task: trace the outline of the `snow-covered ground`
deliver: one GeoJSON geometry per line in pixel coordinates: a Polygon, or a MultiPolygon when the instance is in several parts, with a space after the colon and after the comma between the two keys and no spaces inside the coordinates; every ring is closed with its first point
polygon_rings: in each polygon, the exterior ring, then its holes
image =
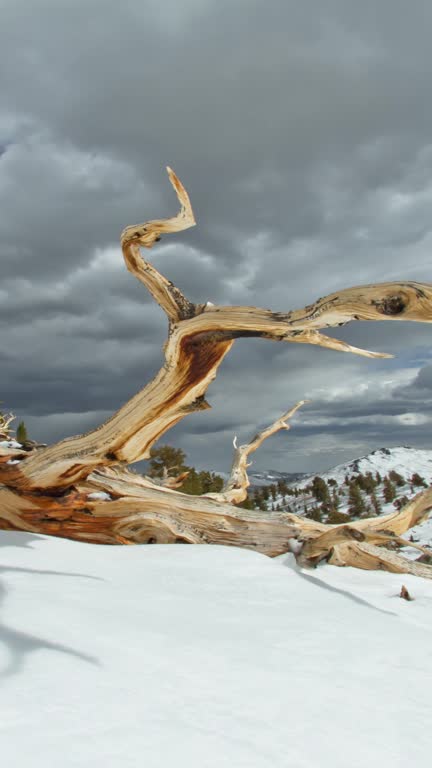
{"type": "Polygon", "coordinates": [[[177,545],[130,547],[106,547],[26,534],[0,532],[1,623],[0,628],[0,726],[1,764],[8,768],[143,768],[401,768],[428,764],[432,747],[432,699],[429,682],[432,674],[432,581],[406,576],[324,566],[308,573],[297,569],[290,554],[273,560],[259,554],[234,548],[177,545]],[[416,600],[409,603],[397,597],[403,582],[416,600]]]}

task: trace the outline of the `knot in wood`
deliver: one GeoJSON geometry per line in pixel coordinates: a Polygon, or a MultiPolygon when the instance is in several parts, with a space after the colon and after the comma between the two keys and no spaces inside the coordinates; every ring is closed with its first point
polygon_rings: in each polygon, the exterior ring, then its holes
{"type": "Polygon", "coordinates": [[[371,302],[382,314],[390,316],[394,316],[402,313],[406,306],[404,299],[399,295],[395,295],[376,301],[371,302]]]}

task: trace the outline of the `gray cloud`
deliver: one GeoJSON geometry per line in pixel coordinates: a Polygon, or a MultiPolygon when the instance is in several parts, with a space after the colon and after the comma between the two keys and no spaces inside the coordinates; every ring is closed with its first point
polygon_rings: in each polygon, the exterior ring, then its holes
{"type": "MultiPolygon", "coordinates": [[[[281,310],[299,307],[322,295],[351,285],[402,279],[430,281],[432,174],[432,109],[430,91],[432,6],[425,2],[332,0],[324,5],[318,1],[265,0],[128,0],[120,4],[106,0],[3,0],[0,36],[0,323],[1,401],[24,418],[39,439],[51,440],[95,426],[144,384],[160,365],[166,318],[124,268],[117,240],[124,225],[171,213],[177,205],[163,170],[170,163],[188,186],[198,221],[197,227],[163,243],[151,253],[158,266],[195,301],[254,304],[281,310]]],[[[252,341],[237,343],[208,394],[214,410],[190,417],[165,438],[185,447],[194,463],[226,470],[234,432],[244,439],[305,395],[314,401],[295,418],[291,432],[277,437],[256,458],[257,467],[320,469],[380,446],[402,443],[428,447],[431,369],[430,326],[410,323],[355,323],[331,333],[353,344],[396,354],[395,361],[366,360],[319,349],[252,341]]]]}

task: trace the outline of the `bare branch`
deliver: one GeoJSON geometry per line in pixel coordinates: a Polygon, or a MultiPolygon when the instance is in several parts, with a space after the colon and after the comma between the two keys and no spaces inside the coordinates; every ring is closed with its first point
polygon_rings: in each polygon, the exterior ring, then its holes
{"type": "Polygon", "coordinates": [[[291,337],[288,336],[283,339],[287,342],[312,344],[335,350],[335,351],[348,352],[370,358],[393,358],[393,355],[385,353],[374,352],[355,347],[345,342],[323,334],[317,331],[312,330],[296,333],[291,337]]]}
{"type": "Polygon", "coordinates": [[[10,425],[15,418],[15,414],[11,413],[4,414],[0,412],[0,439],[10,439],[10,435],[13,430],[10,427],[10,425]]]}
{"type": "Polygon", "coordinates": [[[221,492],[205,494],[207,496],[222,502],[233,504],[237,504],[243,501],[247,496],[247,489],[250,484],[247,472],[249,466],[248,459],[251,453],[255,452],[262,444],[264,441],[281,430],[289,430],[290,426],[287,422],[297,411],[300,407],[310,401],[302,400],[267,427],[260,432],[252,439],[250,443],[237,447],[235,436],[233,443],[235,450],[233,462],[230,475],[221,492]]]}
{"type": "Polygon", "coordinates": [[[426,547],[410,541],[398,536],[392,534],[378,533],[368,534],[366,531],[366,540],[379,545],[381,542],[386,543],[393,542],[401,546],[406,547],[410,547],[422,552],[422,553],[432,557],[432,551],[426,547]]]}
{"type": "Polygon", "coordinates": [[[394,573],[407,573],[429,579],[432,579],[432,567],[418,562],[409,560],[396,552],[375,545],[366,541],[360,543],[354,542],[342,543],[335,546],[331,551],[327,561],[330,564],[343,567],[348,566],[354,567],[366,570],[382,570],[394,573]]]}
{"type": "MultiPolygon", "coordinates": [[[[180,488],[190,473],[190,470],[184,471],[178,475],[174,476],[169,475],[168,469],[164,465],[163,470],[163,474],[161,478],[154,477],[152,478],[146,476],[146,479],[150,481],[153,485],[161,487],[173,489],[180,488]]],[[[171,467],[172,470],[178,467],[171,467]]]]}
{"type": "Polygon", "coordinates": [[[196,222],[194,216],[188,194],[173,170],[167,167],[169,178],[175,190],[181,206],[180,212],[174,217],[168,219],[154,220],[143,224],[128,226],[121,235],[121,243],[126,264],[128,270],[143,283],[166,313],[170,321],[174,322],[195,315],[195,305],[186,298],[179,289],[168,280],[152,265],[143,258],[140,251],[140,245],[150,249],[163,233],[174,233],[194,226],[196,222]]]}
{"type": "MultiPolygon", "coordinates": [[[[344,325],[351,321],[374,321],[393,320],[427,322],[432,322],[432,285],[412,282],[394,282],[348,288],[320,299],[304,308],[283,313],[250,306],[204,306],[200,314],[182,324],[181,334],[211,333],[220,340],[254,336],[279,341],[295,342],[297,338],[299,343],[321,344],[320,337],[313,333],[309,336],[310,332],[326,328],[344,325]]],[[[332,341],[344,351],[353,351],[344,347],[344,342],[332,341]]],[[[323,345],[330,346],[330,342],[324,341],[323,345]]],[[[330,337],[322,337],[325,341],[330,337]]]]}

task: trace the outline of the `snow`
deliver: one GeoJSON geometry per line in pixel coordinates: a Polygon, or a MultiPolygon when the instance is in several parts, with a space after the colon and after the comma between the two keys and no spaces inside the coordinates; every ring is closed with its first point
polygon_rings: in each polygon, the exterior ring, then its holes
{"type": "Polygon", "coordinates": [[[87,498],[90,500],[112,500],[112,499],[111,495],[105,492],[101,491],[99,492],[93,492],[89,494],[88,494],[87,498]]]}
{"type": "Polygon", "coordinates": [[[13,439],[11,440],[0,440],[0,447],[7,448],[22,448],[22,444],[13,439]]]}
{"type": "Polygon", "coordinates": [[[1,621],[0,628],[0,719],[2,765],[20,768],[74,767],[108,768],[318,768],[391,768],[428,763],[432,746],[432,701],[428,684],[432,669],[432,581],[393,574],[323,566],[311,572],[299,571],[291,554],[272,560],[257,553],[235,548],[178,545],[129,547],[105,547],[28,534],[0,532],[1,621]],[[415,599],[409,603],[398,597],[403,582],[415,599]]]}
{"type": "MultiPolygon", "coordinates": [[[[425,547],[431,548],[431,555],[432,553],[432,511],[429,511],[429,517],[422,523],[412,528],[406,533],[404,534],[403,538],[408,539],[412,536],[415,543],[425,547]]],[[[401,552],[404,556],[415,560],[422,554],[421,552],[412,548],[402,548],[401,552]]]]}

